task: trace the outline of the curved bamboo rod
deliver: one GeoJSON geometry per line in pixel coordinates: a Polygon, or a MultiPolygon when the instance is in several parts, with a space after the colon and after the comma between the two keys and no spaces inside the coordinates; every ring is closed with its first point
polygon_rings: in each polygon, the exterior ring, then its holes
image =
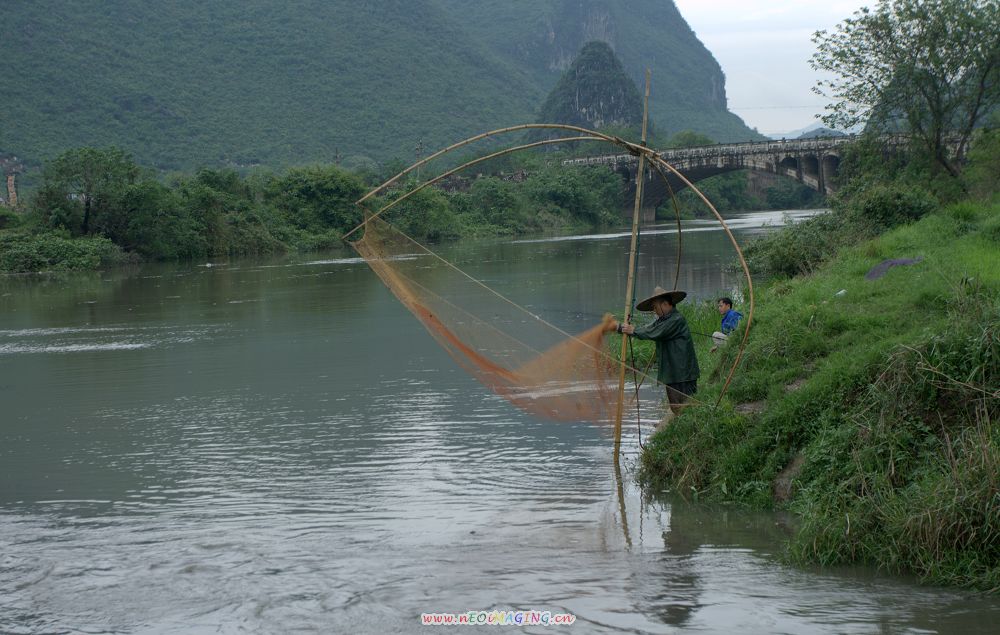
{"type": "Polygon", "coordinates": [[[494,136],[527,129],[558,129],[572,131],[599,138],[611,142],[616,141],[625,147],[636,145],[614,137],[580,127],[564,124],[522,124],[514,126],[491,130],[458,142],[438,151],[422,160],[418,161],[369,192],[356,202],[359,204],[396,182],[400,178],[437,158],[455,150],[480,140],[494,136]]]}
{"type": "MultiPolygon", "coordinates": [[[[472,160],[426,181],[414,189],[387,204],[378,210],[351,230],[342,236],[342,240],[345,240],[363,226],[369,220],[376,218],[393,207],[427,187],[471,166],[508,154],[543,145],[585,140],[604,140],[601,138],[590,136],[580,136],[574,137],[545,140],[517,146],[498,151],[489,155],[472,160]]],[[[386,187],[386,185],[394,181],[409,171],[408,168],[377,188],[373,192],[386,187]]],[[[371,196],[371,192],[365,196],[354,203],[360,207],[364,200],[371,196]]]]}

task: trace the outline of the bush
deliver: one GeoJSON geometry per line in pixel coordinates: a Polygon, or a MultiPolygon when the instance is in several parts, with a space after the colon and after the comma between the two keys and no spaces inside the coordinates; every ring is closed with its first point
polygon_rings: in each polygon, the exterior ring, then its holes
{"type": "Polygon", "coordinates": [[[938,201],[923,189],[893,184],[873,186],[848,202],[846,210],[846,220],[860,226],[868,226],[876,233],[918,220],[938,208],[938,201]]]}
{"type": "Polygon", "coordinates": [[[821,264],[838,253],[841,248],[876,236],[892,228],[916,221],[939,208],[939,202],[923,189],[899,184],[880,184],[835,201],[835,211],[810,218],[754,240],[744,250],[751,271],[787,277],[811,273],[821,264]]]}
{"type": "Polygon", "coordinates": [[[47,271],[95,270],[107,266],[124,262],[126,256],[111,240],[101,237],[93,237],[72,239],[65,233],[52,232],[36,235],[14,232],[0,233],[0,270],[15,273],[23,273],[47,271]]]}
{"type": "Polygon", "coordinates": [[[463,233],[461,221],[453,210],[450,198],[440,190],[432,188],[426,188],[417,192],[390,210],[385,218],[395,225],[404,233],[417,240],[423,239],[437,241],[457,238],[463,233]]]}
{"type": "Polygon", "coordinates": [[[1000,191],[1000,184],[997,177],[1000,172],[1000,112],[996,112],[993,116],[990,127],[979,132],[973,143],[968,156],[969,164],[963,175],[970,194],[980,199],[988,199],[994,194],[1000,191]]]}
{"type": "Polygon", "coordinates": [[[10,229],[18,227],[22,222],[21,215],[12,209],[6,207],[0,206],[0,229],[10,229]]]}
{"type": "Polygon", "coordinates": [[[744,250],[748,265],[752,271],[756,272],[788,277],[811,272],[819,265],[836,252],[842,227],[839,213],[826,213],[784,227],[777,231],[754,240],[744,250]]]}

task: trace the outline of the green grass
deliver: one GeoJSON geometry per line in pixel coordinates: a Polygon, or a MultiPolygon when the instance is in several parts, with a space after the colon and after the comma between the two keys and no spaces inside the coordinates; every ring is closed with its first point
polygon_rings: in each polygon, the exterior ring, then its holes
{"type": "MultiPolygon", "coordinates": [[[[824,563],[865,562],[893,571],[912,570],[928,581],[1000,590],[1000,396],[1000,200],[991,204],[957,203],[927,214],[921,220],[839,250],[834,258],[818,262],[808,275],[778,280],[759,288],[752,332],[743,361],[720,408],[691,408],[651,440],[643,457],[643,478],[688,496],[768,507],[774,505],[775,478],[798,456],[805,460],[793,482],[788,506],[804,519],[789,551],[795,559],[824,563]],[[867,270],[886,258],[919,257],[925,260],[915,266],[893,268],[880,280],[864,280],[867,270]],[[745,407],[751,402],[760,407],[757,413],[745,407]]],[[[737,348],[730,343],[704,366],[700,400],[713,402],[737,348]]]]}

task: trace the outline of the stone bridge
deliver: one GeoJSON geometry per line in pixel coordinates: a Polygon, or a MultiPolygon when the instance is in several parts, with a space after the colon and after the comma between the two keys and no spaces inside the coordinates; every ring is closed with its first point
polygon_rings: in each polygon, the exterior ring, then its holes
{"type": "MultiPolygon", "coordinates": [[[[790,177],[811,188],[825,194],[833,193],[842,150],[847,145],[856,141],[858,136],[847,136],[792,140],[734,143],[671,149],[656,152],[659,156],[678,170],[692,183],[726,172],[749,169],[790,177]]],[[[629,202],[634,195],[638,157],[626,153],[565,160],[563,165],[604,165],[618,172],[629,185],[629,202]]],[[[659,173],[647,169],[646,181],[643,187],[643,218],[652,219],[656,208],[670,195],[659,173]]],[[[669,176],[670,186],[676,193],[687,186],[671,172],[669,176]]],[[[885,141],[889,147],[907,143],[903,136],[886,136],[885,141]]],[[[631,214],[632,205],[630,201],[628,208],[631,214]]]]}

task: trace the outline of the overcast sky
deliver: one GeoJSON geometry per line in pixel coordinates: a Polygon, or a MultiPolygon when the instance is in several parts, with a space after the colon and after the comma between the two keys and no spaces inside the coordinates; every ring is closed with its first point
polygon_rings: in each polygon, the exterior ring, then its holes
{"type": "Polygon", "coordinates": [[[810,39],[815,31],[832,28],[863,6],[874,6],[875,0],[675,0],[677,7],[699,38],[714,55],[725,73],[729,109],[740,116],[749,125],[766,134],[781,133],[803,128],[818,121],[814,115],[822,113],[826,100],[810,91],[818,77],[808,63],[816,47],[810,39]]]}

